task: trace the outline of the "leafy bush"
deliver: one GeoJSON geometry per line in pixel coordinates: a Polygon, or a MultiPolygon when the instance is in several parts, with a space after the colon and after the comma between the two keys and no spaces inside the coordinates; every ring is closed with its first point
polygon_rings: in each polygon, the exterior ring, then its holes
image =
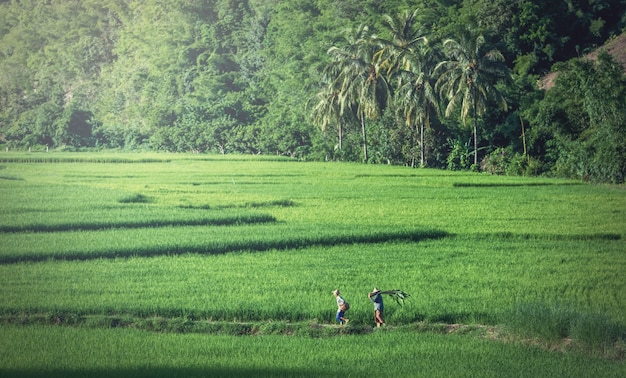
{"type": "Polygon", "coordinates": [[[538,176],[541,172],[541,162],[526,155],[518,153],[513,153],[510,148],[498,148],[482,160],[480,166],[480,170],[484,172],[488,172],[492,174],[512,176],[538,176]]]}
{"type": "Polygon", "coordinates": [[[623,105],[626,100],[626,77],[621,66],[605,52],[600,52],[597,62],[575,59],[558,66],[559,74],[555,87],[549,90],[544,98],[539,104],[532,132],[535,136],[532,140],[533,148],[553,163],[552,173],[562,177],[568,177],[598,182],[623,183],[626,176],[626,117],[626,109],[623,105]]]}
{"type": "Polygon", "coordinates": [[[447,170],[463,170],[469,168],[472,160],[472,155],[468,143],[464,143],[460,140],[456,140],[452,141],[450,139],[449,143],[452,148],[446,160],[447,162],[447,170]]]}
{"type": "Polygon", "coordinates": [[[510,155],[506,149],[502,148],[498,148],[490,154],[483,159],[481,163],[481,170],[488,172],[492,174],[502,175],[507,174],[510,163],[510,155]]]}

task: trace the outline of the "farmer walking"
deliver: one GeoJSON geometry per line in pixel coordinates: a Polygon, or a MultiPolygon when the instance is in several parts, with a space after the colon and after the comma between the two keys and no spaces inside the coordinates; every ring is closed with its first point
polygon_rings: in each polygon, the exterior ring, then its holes
{"type": "Polygon", "coordinates": [[[332,292],[336,299],[337,304],[338,308],[336,315],[336,319],[339,323],[341,325],[346,324],[350,321],[344,317],[345,313],[345,311],[349,309],[349,304],[341,297],[340,292],[338,289],[332,292]]]}
{"type": "Polygon", "coordinates": [[[391,296],[400,306],[403,306],[404,302],[410,295],[402,290],[395,289],[393,290],[381,291],[375,287],[372,292],[368,293],[368,298],[373,302],[374,306],[374,317],[377,328],[385,324],[383,315],[384,311],[384,306],[382,296],[382,294],[386,294],[391,296]]]}
{"type": "Polygon", "coordinates": [[[368,298],[373,302],[374,306],[374,316],[375,322],[377,327],[379,327],[384,324],[385,324],[383,315],[384,309],[383,299],[381,294],[388,294],[388,292],[381,292],[378,288],[374,288],[372,292],[368,293],[368,298]]]}

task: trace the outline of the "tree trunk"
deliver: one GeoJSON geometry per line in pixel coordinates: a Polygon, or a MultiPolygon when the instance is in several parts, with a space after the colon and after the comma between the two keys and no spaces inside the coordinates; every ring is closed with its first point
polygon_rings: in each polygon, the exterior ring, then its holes
{"type": "Polygon", "coordinates": [[[420,139],[421,158],[421,162],[420,166],[423,167],[425,166],[425,156],[424,137],[424,122],[423,120],[421,124],[420,139]]]}
{"type": "Polygon", "coordinates": [[[474,86],[473,90],[474,94],[473,104],[474,122],[474,165],[477,166],[478,162],[477,140],[477,104],[476,93],[476,89],[474,86]]]}
{"type": "Polygon", "coordinates": [[[343,149],[342,148],[342,142],[343,132],[341,124],[338,127],[339,145],[339,150],[343,149]]]}
{"type": "Polygon", "coordinates": [[[367,143],[366,131],[364,119],[364,115],[361,116],[361,121],[363,140],[363,146],[364,158],[364,162],[367,163],[368,162],[367,143]]]}

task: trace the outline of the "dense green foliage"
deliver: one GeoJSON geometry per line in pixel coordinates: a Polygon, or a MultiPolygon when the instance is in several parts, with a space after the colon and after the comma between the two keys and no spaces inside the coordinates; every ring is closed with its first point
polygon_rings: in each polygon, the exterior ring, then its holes
{"type": "Polygon", "coordinates": [[[349,163],[302,162],[274,156],[123,153],[32,153],[0,152],[0,284],[0,375],[19,376],[200,376],[209,374],[278,376],[365,375],[372,369],[365,359],[380,357],[381,376],[491,376],[582,375],[623,376],[626,291],[624,242],[626,203],[622,186],[585,184],[577,181],[544,178],[498,177],[484,174],[349,163]],[[402,307],[386,299],[387,328],[373,331],[372,306],[366,294],[374,286],[411,293],[402,307]],[[348,326],[336,326],[333,319],[336,307],[331,291],[339,287],[351,306],[348,326]]]}
{"type": "Polygon", "coordinates": [[[597,65],[575,59],[621,33],[626,25],[626,0],[531,0],[366,0],[103,0],[12,0],[0,2],[0,142],[4,148],[112,148],[283,155],[310,160],[327,159],[460,169],[477,169],[506,174],[550,174],[606,182],[624,182],[626,166],[624,155],[626,84],[622,68],[605,55],[597,65]],[[536,83],[557,61],[563,78],[547,93],[537,89],[536,83]],[[564,100],[575,86],[575,97],[564,100]]]}

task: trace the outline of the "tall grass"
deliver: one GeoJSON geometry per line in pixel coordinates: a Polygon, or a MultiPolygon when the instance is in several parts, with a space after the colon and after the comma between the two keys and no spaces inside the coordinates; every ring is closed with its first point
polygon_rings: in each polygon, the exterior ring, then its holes
{"type": "Polygon", "coordinates": [[[329,338],[310,338],[275,336],[249,337],[189,334],[148,333],[131,329],[93,330],[52,327],[1,327],[0,335],[5,347],[0,352],[3,361],[0,371],[2,376],[91,377],[170,377],[174,376],[195,377],[215,376],[226,377],[321,377],[370,376],[374,374],[378,377],[445,377],[456,376],[512,377],[562,376],[574,377],[620,377],[626,373],[626,365],[609,361],[565,354],[554,354],[520,344],[500,344],[470,337],[396,332],[378,332],[365,336],[349,336],[329,338]]]}
{"type": "Polygon", "coordinates": [[[337,375],[360,375],[371,372],[369,354],[382,357],[384,349],[399,359],[398,368],[386,360],[380,365],[392,375],[450,375],[460,371],[479,376],[563,374],[597,370],[608,375],[624,372],[622,365],[546,353],[526,342],[538,338],[553,343],[571,342],[618,359],[623,346],[626,305],[625,249],[626,193],[621,186],[592,186],[577,182],[539,178],[495,177],[478,174],[351,164],[303,163],[281,159],[270,161],[255,157],[117,154],[54,155],[32,164],[26,154],[15,157],[0,153],[4,170],[0,184],[0,332],[7,336],[0,344],[0,374],[102,375],[109,373],[151,375],[159,371],[188,375],[253,373],[263,375],[323,374],[338,361],[349,365],[337,375]],[[131,352],[118,369],[89,358],[66,362],[31,353],[34,346],[25,341],[23,357],[13,355],[15,337],[49,340],[62,337],[58,353],[73,353],[73,339],[103,338],[104,342],[92,342],[94,355],[102,355],[117,340],[131,352]],[[520,345],[488,341],[473,336],[416,334],[408,326],[441,323],[450,328],[460,323],[506,329],[520,345]],[[373,308],[366,295],[374,287],[404,290],[412,295],[402,308],[391,301],[386,302],[387,333],[371,334],[373,308]],[[196,349],[195,342],[210,345],[210,353],[226,356],[234,343],[248,349],[249,361],[220,356],[214,363],[181,354],[172,360],[170,350],[179,348],[190,356],[209,352],[196,349]],[[339,287],[351,306],[345,336],[331,327],[336,309],[331,291],[339,287]],[[173,332],[205,332],[212,335],[158,335],[130,330],[135,325],[143,329],[173,332]],[[214,334],[294,334],[294,338],[218,336],[214,334]],[[137,341],[146,338],[165,351],[146,354],[137,341]],[[283,358],[281,342],[304,358],[283,358]],[[7,323],[48,325],[15,329],[7,323]],[[87,328],[54,328],[53,324],[79,325],[87,328]]]}
{"type": "Polygon", "coordinates": [[[561,304],[527,303],[517,305],[514,312],[508,321],[508,325],[517,333],[530,337],[539,337],[544,340],[555,341],[566,338],[570,338],[581,344],[602,348],[612,348],[615,343],[626,340],[626,326],[615,321],[604,313],[582,312],[572,309],[576,307],[561,304]]]}
{"type": "Polygon", "coordinates": [[[567,302],[569,310],[584,313],[602,313],[615,322],[623,322],[626,299],[626,282],[620,278],[610,280],[606,277],[620,277],[624,266],[623,241],[602,240],[584,244],[578,241],[471,240],[449,237],[411,242],[366,243],[253,252],[236,252],[219,255],[190,254],[106,259],[99,258],[86,261],[48,261],[39,263],[27,262],[0,266],[0,295],[3,299],[0,311],[7,313],[27,311],[33,313],[55,311],[83,314],[131,314],[137,316],[187,317],[231,321],[285,320],[290,321],[315,320],[322,323],[333,322],[334,310],[331,289],[340,288],[352,306],[349,312],[352,324],[371,324],[372,306],[366,295],[371,287],[401,288],[412,295],[401,308],[392,301],[387,302],[387,319],[391,325],[403,325],[418,321],[456,323],[501,324],[520,317],[510,314],[520,303],[542,303],[549,306],[567,302]],[[585,245],[602,250],[602,254],[571,251],[585,245]]]}

